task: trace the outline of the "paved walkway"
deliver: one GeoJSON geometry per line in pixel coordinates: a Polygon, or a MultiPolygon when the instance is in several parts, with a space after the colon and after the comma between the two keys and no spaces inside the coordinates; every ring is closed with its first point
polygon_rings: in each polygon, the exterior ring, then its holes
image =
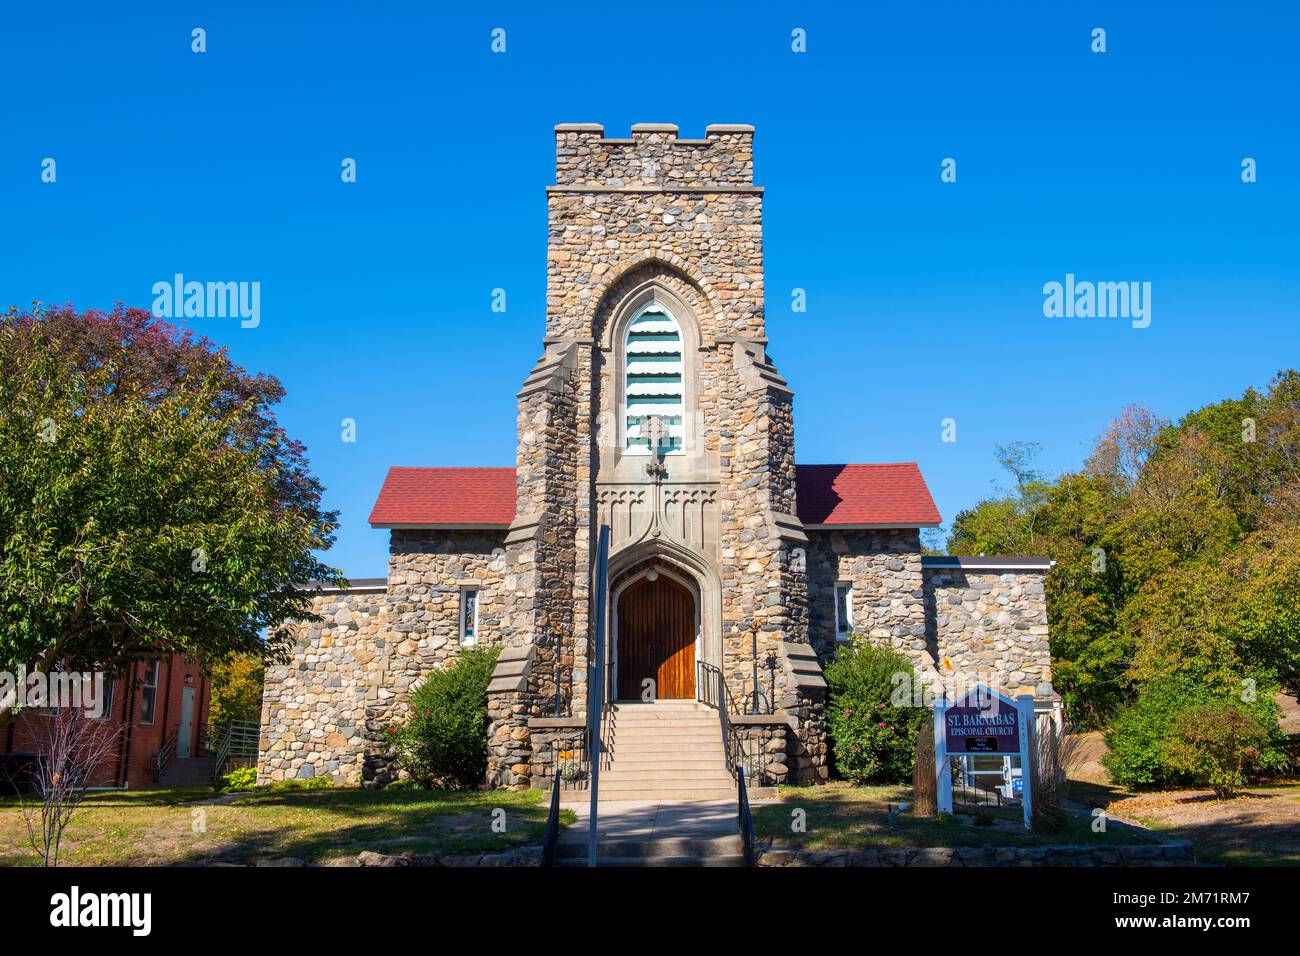
{"type": "MultiPolygon", "coordinates": [[[[736,806],[734,802],[694,801],[669,802],[651,801],[601,802],[599,809],[598,824],[600,842],[624,840],[650,841],[668,839],[710,839],[733,836],[737,833],[736,806]]],[[[584,801],[581,805],[566,804],[567,808],[575,810],[578,820],[563,831],[560,839],[565,842],[586,842],[589,832],[589,801],[584,801]]]]}

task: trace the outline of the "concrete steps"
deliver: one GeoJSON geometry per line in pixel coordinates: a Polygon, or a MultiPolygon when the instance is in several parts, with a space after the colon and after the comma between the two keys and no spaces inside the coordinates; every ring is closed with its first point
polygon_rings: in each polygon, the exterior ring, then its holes
{"type": "MultiPolygon", "coordinates": [[[[739,834],[707,837],[633,836],[606,837],[597,845],[597,865],[601,867],[720,867],[743,866],[743,847],[739,834]]],[[[588,847],[580,826],[576,831],[567,831],[557,847],[557,866],[586,867],[588,847]]]]}
{"type": "Polygon", "coordinates": [[[599,791],[600,801],[710,801],[735,799],[734,782],[727,770],[717,712],[694,701],[662,701],[651,704],[621,703],[611,707],[606,763],[601,769],[599,791]]]}
{"type": "Polygon", "coordinates": [[[212,783],[212,775],[215,765],[215,758],[210,756],[203,757],[176,758],[169,763],[158,780],[158,786],[165,787],[198,786],[212,783]]]}

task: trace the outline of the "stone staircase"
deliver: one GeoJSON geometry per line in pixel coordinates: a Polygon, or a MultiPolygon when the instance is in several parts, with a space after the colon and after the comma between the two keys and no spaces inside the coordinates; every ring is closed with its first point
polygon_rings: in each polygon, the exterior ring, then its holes
{"type": "MultiPolygon", "coordinates": [[[[735,801],[618,802],[605,804],[602,800],[597,847],[597,865],[603,867],[738,867],[744,865],[743,845],[737,827],[735,801]]],[[[588,858],[589,821],[580,809],[578,822],[561,832],[557,846],[556,866],[564,867],[586,867],[588,858]]]]}
{"type": "Polygon", "coordinates": [[[736,801],[735,783],[727,771],[717,712],[693,700],[671,701],[651,703],[618,703],[611,707],[607,761],[600,772],[599,797],[602,802],[610,801],[736,801]]]}
{"type": "MultiPolygon", "coordinates": [[[[599,775],[598,865],[649,867],[723,867],[744,865],[743,844],[738,830],[736,782],[728,772],[717,711],[695,701],[674,701],[652,703],[621,703],[611,706],[606,735],[606,756],[599,775]]],[[[572,791],[563,802],[578,811],[578,822],[562,831],[558,841],[556,863],[560,866],[587,866],[589,791],[572,791]]],[[[772,788],[751,788],[750,801],[774,797],[772,788]]]]}

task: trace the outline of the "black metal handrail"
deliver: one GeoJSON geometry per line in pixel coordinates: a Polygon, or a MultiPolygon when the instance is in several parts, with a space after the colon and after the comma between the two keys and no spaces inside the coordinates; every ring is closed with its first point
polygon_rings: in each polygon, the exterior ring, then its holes
{"type": "Polygon", "coordinates": [[[755,840],[753,819],[748,796],[743,765],[736,773],[738,797],[738,825],[741,836],[744,862],[746,866],[754,866],[754,846],[755,840]]]}
{"type": "Polygon", "coordinates": [[[700,701],[718,711],[725,759],[728,772],[732,774],[737,783],[737,823],[742,842],[745,865],[752,866],[754,861],[754,827],[747,789],[747,769],[743,743],[731,722],[729,714],[735,711],[735,705],[721,670],[716,666],[700,661],[697,665],[697,685],[699,689],[700,701]]]}
{"type": "Polygon", "coordinates": [[[590,766],[590,794],[588,852],[588,867],[595,867],[597,862],[599,778],[605,742],[603,735],[609,708],[606,692],[606,629],[605,625],[608,578],[608,563],[610,528],[603,524],[599,529],[593,574],[592,590],[595,646],[589,688],[586,753],[590,766]]]}
{"type": "Polygon", "coordinates": [[[552,760],[552,774],[553,778],[551,800],[547,821],[543,846],[542,867],[554,867],[556,858],[559,830],[560,802],[561,792],[561,775],[558,761],[559,755],[558,748],[553,747],[552,760]]]}

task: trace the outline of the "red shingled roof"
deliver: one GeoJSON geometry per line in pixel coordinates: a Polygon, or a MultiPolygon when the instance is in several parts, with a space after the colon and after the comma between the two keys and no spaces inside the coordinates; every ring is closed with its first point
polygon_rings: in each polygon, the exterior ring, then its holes
{"type": "Polygon", "coordinates": [[[914,462],[881,464],[796,465],[796,485],[798,516],[805,525],[854,525],[897,526],[938,525],[940,516],[918,467],[914,462]]]}
{"type": "MultiPolygon", "coordinates": [[[[902,527],[939,524],[940,517],[916,463],[884,464],[796,465],[798,516],[806,525],[902,527]]],[[[515,517],[516,485],[514,468],[439,468],[391,467],[369,520],[374,527],[411,526],[508,526],[515,517]]]]}
{"type": "Polygon", "coordinates": [[[515,468],[510,467],[391,467],[387,475],[369,520],[373,526],[508,526],[515,518],[516,496],[515,468]]]}

